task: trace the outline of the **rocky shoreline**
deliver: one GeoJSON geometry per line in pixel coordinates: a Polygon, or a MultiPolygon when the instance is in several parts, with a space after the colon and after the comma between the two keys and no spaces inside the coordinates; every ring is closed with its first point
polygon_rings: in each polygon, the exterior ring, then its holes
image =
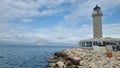
{"type": "Polygon", "coordinates": [[[50,62],[49,67],[52,68],[120,68],[120,59],[118,59],[114,57],[107,57],[107,55],[102,53],[100,53],[96,51],[91,48],[85,48],[87,49],[81,48],[71,48],[73,49],[68,49],[58,52],[55,53],[54,56],[50,57],[48,61],[50,62]]]}

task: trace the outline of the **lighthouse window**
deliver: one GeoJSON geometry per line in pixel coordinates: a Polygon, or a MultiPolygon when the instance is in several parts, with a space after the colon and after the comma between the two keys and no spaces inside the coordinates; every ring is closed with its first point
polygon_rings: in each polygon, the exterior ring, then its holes
{"type": "Polygon", "coordinates": [[[95,42],[93,42],[93,45],[95,45],[95,42]]]}
{"type": "Polygon", "coordinates": [[[104,43],[103,41],[103,45],[106,45],[105,41],[104,43]]]}
{"type": "Polygon", "coordinates": [[[101,42],[99,42],[99,45],[101,45],[101,42]]]}
{"type": "Polygon", "coordinates": [[[98,46],[99,44],[96,40],[95,42],[94,40],[93,45],[98,46]]]}
{"type": "Polygon", "coordinates": [[[92,47],[92,42],[86,42],[86,46],[88,47],[92,47]]]}

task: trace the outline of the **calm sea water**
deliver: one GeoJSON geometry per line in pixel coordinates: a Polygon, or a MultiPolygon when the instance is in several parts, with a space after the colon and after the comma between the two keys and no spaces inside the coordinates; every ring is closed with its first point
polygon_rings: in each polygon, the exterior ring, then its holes
{"type": "Polygon", "coordinates": [[[64,49],[71,48],[73,48],[73,46],[0,46],[0,68],[48,68],[48,66],[47,66],[49,63],[47,61],[50,56],[52,56],[55,52],[60,51],[64,49]]]}

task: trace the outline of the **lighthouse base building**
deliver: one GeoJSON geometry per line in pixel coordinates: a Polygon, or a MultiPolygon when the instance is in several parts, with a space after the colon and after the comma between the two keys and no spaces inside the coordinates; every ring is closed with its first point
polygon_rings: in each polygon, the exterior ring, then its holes
{"type": "Polygon", "coordinates": [[[101,38],[99,39],[94,39],[80,40],[79,42],[79,46],[82,47],[87,47],[100,46],[104,46],[111,45],[115,46],[119,45],[120,47],[120,39],[118,38],[101,38]]]}

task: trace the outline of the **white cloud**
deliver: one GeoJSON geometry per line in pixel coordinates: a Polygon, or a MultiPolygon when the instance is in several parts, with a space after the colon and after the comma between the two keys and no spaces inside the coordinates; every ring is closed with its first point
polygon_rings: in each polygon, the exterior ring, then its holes
{"type": "MultiPolygon", "coordinates": [[[[84,26],[80,28],[71,28],[65,27],[58,25],[60,26],[55,26],[51,28],[45,28],[34,30],[34,32],[28,32],[28,31],[23,29],[21,30],[15,29],[10,32],[5,34],[1,34],[0,37],[2,41],[11,41],[22,42],[27,43],[42,44],[40,45],[45,44],[52,44],[59,43],[64,44],[62,43],[67,44],[77,44],[79,40],[84,38],[88,38],[90,37],[89,33],[92,31],[88,30],[92,27],[84,26]],[[84,31],[85,30],[87,31],[84,31]]],[[[33,31],[32,29],[31,31],[33,31]]]]}
{"type": "MultiPolygon", "coordinates": [[[[59,44],[57,43],[61,44],[59,43],[64,44],[78,44],[78,41],[84,39],[92,38],[92,26],[91,26],[85,24],[78,28],[67,27],[61,26],[61,25],[48,28],[36,29],[30,30],[33,32],[28,32],[29,30],[27,32],[27,28],[26,30],[24,29],[13,29],[15,30],[8,33],[1,33],[0,36],[0,40],[3,41],[17,42],[21,43],[19,42],[23,43],[36,44],[42,45],[45,44],[43,45],[52,44],[59,44]]],[[[103,25],[103,29],[104,37],[113,37],[117,38],[119,37],[120,39],[120,30],[119,32],[120,26],[119,28],[120,24],[118,23],[116,24],[109,24],[103,25]]]]}
{"type": "Polygon", "coordinates": [[[111,37],[120,38],[120,26],[119,28],[120,24],[120,23],[116,23],[114,24],[109,24],[103,25],[103,29],[104,37],[111,37]]]}
{"type": "MultiPolygon", "coordinates": [[[[92,38],[92,26],[86,25],[87,24],[83,22],[92,18],[91,15],[93,7],[95,7],[95,6],[97,2],[100,6],[102,2],[102,10],[104,10],[104,14],[108,14],[108,11],[114,12],[114,10],[113,9],[119,6],[120,6],[120,0],[108,0],[110,1],[104,0],[84,0],[86,1],[76,0],[35,0],[0,0],[0,33],[0,41],[9,41],[13,43],[16,42],[24,43],[43,44],[63,43],[72,44],[78,43],[79,40],[83,39],[92,38]],[[41,17],[45,16],[49,16],[61,13],[66,11],[69,11],[70,13],[65,14],[63,22],[62,20],[61,22],[65,24],[65,26],[60,24],[61,25],[45,28],[41,28],[35,29],[25,26],[15,26],[14,22],[12,25],[15,28],[10,28],[11,25],[12,24],[7,22],[15,19],[18,18],[22,19],[22,22],[33,22],[33,20],[28,18],[29,17],[34,17],[41,16],[41,17]],[[75,23],[82,23],[80,27],[76,27],[76,24],[74,28],[73,24],[72,27],[68,27],[66,24],[66,22],[71,24],[75,23]],[[2,31],[7,31],[3,33],[2,32],[2,31]],[[2,23],[5,22],[7,23],[2,23]],[[7,30],[4,30],[5,29],[7,30]]],[[[118,23],[116,24],[107,24],[103,26],[103,29],[104,37],[108,36],[113,37],[120,37],[120,30],[119,32],[120,26],[119,28],[120,24],[118,23]],[[114,28],[111,28],[112,27],[114,28]]]]}
{"type": "Polygon", "coordinates": [[[12,24],[13,23],[9,23],[3,22],[4,23],[0,23],[0,31],[3,31],[10,27],[12,24]]]}
{"type": "Polygon", "coordinates": [[[26,23],[30,23],[34,21],[31,19],[27,19],[29,18],[25,19],[22,19],[22,22],[26,23]]]}
{"type": "Polygon", "coordinates": [[[8,19],[21,18],[35,16],[47,16],[56,14],[60,12],[65,11],[65,9],[68,9],[61,6],[62,3],[66,3],[75,2],[72,0],[68,1],[70,0],[65,1],[67,0],[35,0],[37,1],[33,0],[1,0],[0,3],[0,8],[1,6],[0,11],[0,18],[5,19],[7,18],[8,19]]]}

